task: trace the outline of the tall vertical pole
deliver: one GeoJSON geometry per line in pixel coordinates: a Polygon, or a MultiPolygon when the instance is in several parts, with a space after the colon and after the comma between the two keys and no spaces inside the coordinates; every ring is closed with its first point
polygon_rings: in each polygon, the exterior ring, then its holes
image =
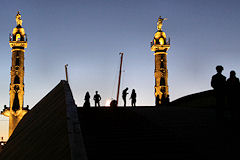
{"type": "Polygon", "coordinates": [[[66,80],[68,83],[68,71],[67,70],[68,64],[66,64],[65,67],[66,80]]]}
{"type": "Polygon", "coordinates": [[[122,52],[118,54],[122,55],[121,56],[120,65],[119,76],[118,83],[117,96],[117,107],[118,105],[119,95],[120,85],[121,79],[122,65],[123,57],[123,53],[122,52]]]}

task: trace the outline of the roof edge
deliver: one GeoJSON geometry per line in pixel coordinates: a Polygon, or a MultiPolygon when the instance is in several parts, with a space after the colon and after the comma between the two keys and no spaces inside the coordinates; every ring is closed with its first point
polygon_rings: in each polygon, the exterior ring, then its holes
{"type": "Polygon", "coordinates": [[[59,82],[64,84],[65,95],[65,99],[67,108],[66,107],[67,118],[67,122],[68,132],[69,142],[71,153],[71,159],[74,160],[79,160],[79,159],[83,160],[87,160],[87,154],[85,149],[84,140],[83,138],[79,120],[78,116],[77,107],[73,98],[72,92],[68,82],[64,80],[61,80],[61,82],[59,82]]]}

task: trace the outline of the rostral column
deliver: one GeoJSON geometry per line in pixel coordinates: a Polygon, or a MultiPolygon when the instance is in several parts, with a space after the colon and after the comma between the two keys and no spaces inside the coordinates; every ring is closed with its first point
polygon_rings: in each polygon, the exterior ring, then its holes
{"type": "Polygon", "coordinates": [[[161,18],[161,15],[158,19],[157,26],[157,32],[155,33],[153,41],[151,43],[151,51],[154,51],[155,59],[155,69],[154,73],[155,77],[155,102],[156,106],[158,106],[162,104],[167,104],[169,101],[168,80],[167,59],[167,52],[170,47],[170,39],[167,40],[167,38],[165,32],[162,31],[162,25],[164,20],[166,20],[166,18],[161,18]]]}
{"type": "Polygon", "coordinates": [[[17,25],[13,30],[12,34],[9,35],[9,44],[12,49],[11,51],[12,53],[12,58],[11,75],[10,92],[9,90],[10,98],[10,107],[8,107],[4,106],[4,110],[0,113],[5,116],[9,117],[9,137],[10,137],[19,122],[28,111],[28,107],[23,107],[24,99],[24,58],[25,48],[27,48],[27,35],[26,35],[23,27],[22,26],[22,21],[20,12],[18,11],[17,15],[16,16],[16,21],[17,25]]]}

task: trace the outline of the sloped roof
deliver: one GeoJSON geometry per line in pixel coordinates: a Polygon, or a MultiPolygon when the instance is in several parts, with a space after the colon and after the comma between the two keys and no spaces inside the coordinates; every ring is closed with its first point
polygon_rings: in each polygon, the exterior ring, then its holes
{"type": "Polygon", "coordinates": [[[30,112],[28,112],[20,122],[9,139],[3,150],[0,155],[0,160],[11,160],[15,159],[20,160],[28,160],[41,159],[45,160],[50,159],[61,159],[68,160],[81,158],[85,159],[84,151],[84,147],[80,136],[80,128],[77,115],[76,106],[74,102],[70,88],[66,81],[61,81],[54,89],[43,98],[40,102],[36,104],[30,112]]]}
{"type": "Polygon", "coordinates": [[[202,92],[196,93],[182,97],[171,102],[171,105],[175,106],[192,107],[199,107],[210,108],[215,106],[216,104],[216,102],[214,92],[213,90],[207,90],[202,92]]]}

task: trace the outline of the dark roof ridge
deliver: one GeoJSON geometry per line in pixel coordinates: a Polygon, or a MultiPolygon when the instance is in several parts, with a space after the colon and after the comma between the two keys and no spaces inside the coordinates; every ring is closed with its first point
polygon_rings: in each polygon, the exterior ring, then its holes
{"type": "Polygon", "coordinates": [[[67,116],[67,120],[68,132],[69,142],[71,153],[71,158],[72,160],[76,160],[80,159],[83,160],[87,160],[87,155],[85,149],[84,142],[82,134],[79,120],[78,116],[77,107],[73,98],[72,92],[68,82],[63,80],[59,83],[63,83],[64,84],[65,96],[66,110],[67,116]]]}
{"type": "Polygon", "coordinates": [[[83,160],[87,160],[83,141],[81,137],[81,131],[77,113],[76,109],[76,105],[74,101],[70,87],[67,81],[62,80],[59,84],[55,87],[26,114],[20,122],[9,139],[3,150],[0,155],[0,159],[9,160],[16,159],[20,160],[33,159],[57,159],[76,160],[79,155],[83,160]]]}

